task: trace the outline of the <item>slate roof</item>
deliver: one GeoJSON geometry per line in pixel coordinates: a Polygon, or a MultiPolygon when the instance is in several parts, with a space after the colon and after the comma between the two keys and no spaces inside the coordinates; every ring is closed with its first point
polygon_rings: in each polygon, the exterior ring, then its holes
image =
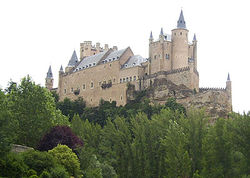
{"type": "Polygon", "coordinates": [[[193,39],[193,41],[197,41],[196,38],[196,34],[194,34],[193,39]]]}
{"type": "Polygon", "coordinates": [[[142,57],[143,56],[137,55],[133,55],[135,56],[131,56],[128,60],[122,67],[123,68],[128,68],[137,66],[141,66],[141,62],[142,63],[147,61],[147,59],[142,57]]]}
{"type": "Polygon", "coordinates": [[[76,52],[74,49],[72,56],[70,60],[69,59],[68,67],[75,67],[75,66],[78,62],[78,58],[76,54],[76,52]]]}
{"type": "Polygon", "coordinates": [[[98,64],[99,62],[104,56],[107,52],[108,51],[103,51],[105,52],[101,52],[97,54],[83,58],[83,60],[79,63],[74,71],[85,69],[91,67],[92,67],[98,64]]]}
{"type": "Polygon", "coordinates": [[[50,65],[47,73],[47,77],[45,78],[53,78],[53,75],[52,70],[50,65]]]}
{"type": "Polygon", "coordinates": [[[177,22],[177,28],[181,28],[186,29],[186,23],[184,19],[183,13],[182,9],[179,17],[179,20],[177,22]]]}
{"type": "Polygon", "coordinates": [[[110,62],[116,60],[118,60],[126,50],[128,48],[124,48],[126,49],[117,50],[109,54],[103,61],[103,63],[110,62]]]}

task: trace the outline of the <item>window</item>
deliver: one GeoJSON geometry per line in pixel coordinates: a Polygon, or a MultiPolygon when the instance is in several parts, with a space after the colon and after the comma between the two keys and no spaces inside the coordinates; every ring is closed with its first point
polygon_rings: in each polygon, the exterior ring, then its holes
{"type": "Polygon", "coordinates": [[[113,83],[115,83],[115,77],[113,80],[113,83]]]}
{"type": "Polygon", "coordinates": [[[134,76],[134,81],[136,81],[136,76],[134,76]]]}
{"type": "Polygon", "coordinates": [[[95,56],[95,53],[94,54],[95,56]]]}
{"type": "Polygon", "coordinates": [[[93,66],[97,65],[95,64],[97,63],[93,63],[93,66]]]}
{"type": "Polygon", "coordinates": [[[166,59],[169,59],[169,54],[166,54],[166,59]]]}
{"type": "Polygon", "coordinates": [[[71,88],[71,92],[73,92],[73,88],[71,88]]]}
{"type": "Polygon", "coordinates": [[[157,57],[157,55],[155,55],[154,58],[155,60],[157,57]]]}
{"type": "Polygon", "coordinates": [[[126,81],[128,81],[128,77],[127,76],[126,81]]]}
{"type": "Polygon", "coordinates": [[[112,101],[110,97],[110,103],[112,101]]]}
{"type": "Polygon", "coordinates": [[[109,59],[109,63],[111,60],[113,59],[109,59]]]}
{"type": "Polygon", "coordinates": [[[85,84],[84,83],[82,87],[85,91],[86,87],[85,84]]]}
{"type": "Polygon", "coordinates": [[[117,59],[119,59],[119,56],[117,56],[117,59]]]}
{"type": "Polygon", "coordinates": [[[64,93],[66,93],[66,89],[64,89],[64,93]]]}
{"type": "Polygon", "coordinates": [[[93,65],[89,64],[89,68],[90,67],[93,65]]]}
{"type": "Polygon", "coordinates": [[[108,83],[112,83],[112,80],[109,80],[108,83]]]}
{"type": "Polygon", "coordinates": [[[180,35],[182,35],[182,32],[180,32],[180,35]]]}
{"type": "Polygon", "coordinates": [[[121,95],[121,99],[122,101],[122,97],[121,95]]]}
{"type": "Polygon", "coordinates": [[[120,83],[122,83],[122,79],[120,79],[120,83]]]}
{"type": "Polygon", "coordinates": [[[127,79],[123,78],[123,82],[127,81],[125,80],[127,79]]]}
{"type": "Polygon", "coordinates": [[[130,81],[132,81],[132,77],[130,77],[130,81]]]}
{"type": "Polygon", "coordinates": [[[94,86],[93,82],[91,82],[91,88],[95,87],[94,86]]]}

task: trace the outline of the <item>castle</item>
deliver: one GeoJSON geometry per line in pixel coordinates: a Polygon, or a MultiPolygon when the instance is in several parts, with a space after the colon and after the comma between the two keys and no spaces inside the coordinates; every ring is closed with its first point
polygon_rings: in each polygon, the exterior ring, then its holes
{"type": "Polygon", "coordinates": [[[197,70],[197,41],[195,33],[191,44],[188,40],[188,31],[182,10],[177,23],[177,27],[173,29],[171,35],[164,33],[162,27],[158,39],[155,41],[151,31],[149,41],[149,55],[147,59],[139,55],[134,55],[130,47],[120,50],[115,46],[110,49],[106,43],[104,48],[100,46],[100,42],[93,46],[91,41],[86,41],[80,44],[80,58],[79,60],[75,51],[74,51],[64,72],[62,65],[59,72],[59,81],[58,88],[53,89],[53,77],[50,65],[45,84],[48,89],[57,91],[61,100],[67,97],[73,100],[82,97],[88,106],[98,106],[101,99],[108,101],[116,101],[117,105],[125,105],[131,99],[128,84],[134,86],[132,90],[139,91],[147,89],[151,90],[149,97],[153,103],[164,103],[168,97],[174,97],[186,107],[207,107],[207,111],[212,114],[216,113],[216,115],[222,116],[231,111],[232,111],[232,102],[231,83],[229,73],[226,83],[226,88],[199,88],[199,74],[197,70]]]}

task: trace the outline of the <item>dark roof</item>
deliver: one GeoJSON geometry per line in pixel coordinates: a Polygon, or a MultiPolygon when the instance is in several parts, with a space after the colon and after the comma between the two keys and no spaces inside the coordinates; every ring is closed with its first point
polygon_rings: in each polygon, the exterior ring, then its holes
{"type": "Polygon", "coordinates": [[[228,73],[227,81],[230,81],[230,74],[228,73]]]}
{"type": "Polygon", "coordinates": [[[149,39],[153,39],[152,31],[151,30],[150,37],[149,39]]]}
{"type": "Polygon", "coordinates": [[[47,73],[47,77],[45,78],[53,78],[53,76],[51,67],[50,65],[47,73]]]}
{"type": "Polygon", "coordinates": [[[197,41],[196,38],[196,34],[194,34],[193,39],[193,41],[197,41]]]}
{"type": "Polygon", "coordinates": [[[71,67],[75,67],[75,66],[78,62],[78,58],[76,54],[76,52],[74,49],[71,59],[69,61],[68,66],[71,67]]]}
{"type": "Polygon", "coordinates": [[[183,13],[182,9],[179,17],[179,20],[177,22],[177,28],[181,28],[186,29],[186,23],[184,19],[183,13]]]}

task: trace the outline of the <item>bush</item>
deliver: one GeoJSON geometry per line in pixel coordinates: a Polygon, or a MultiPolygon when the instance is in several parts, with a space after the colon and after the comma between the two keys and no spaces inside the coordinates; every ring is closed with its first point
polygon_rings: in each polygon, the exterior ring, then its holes
{"type": "Polygon", "coordinates": [[[21,154],[26,165],[28,165],[30,169],[32,169],[36,171],[39,176],[44,170],[48,170],[47,171],[54,167],[56,167],[56,160],[47,152],[42,152],[31,150],[32,151],[28,151],[21,154]]]}
{"type": "Polygon", "coordinates": [[[59,144],[58,146],[51,150],[49,150],[49,154],[50,154],[55,158],[58,163],[64,166],[68,173],[69,172],[72,176],[76,177],[80,176],[80,163],[76,155],[69,147],[65,145],[61,145],[59,144]]]}
{"type": "Polygon", "coordinates": [[[51,178],[51,177],[50,173],[45,170],[46,171],[41,172],[43,173],[38,177],[41,178],[51,178]]]}
{"type": "Polygon", "coordinates": [[[50,173],[51,173],[51,177],[54,178],[69,178],[70,177],[69,174],[63,166],[60,166],[53,168],[50,173]]]}

